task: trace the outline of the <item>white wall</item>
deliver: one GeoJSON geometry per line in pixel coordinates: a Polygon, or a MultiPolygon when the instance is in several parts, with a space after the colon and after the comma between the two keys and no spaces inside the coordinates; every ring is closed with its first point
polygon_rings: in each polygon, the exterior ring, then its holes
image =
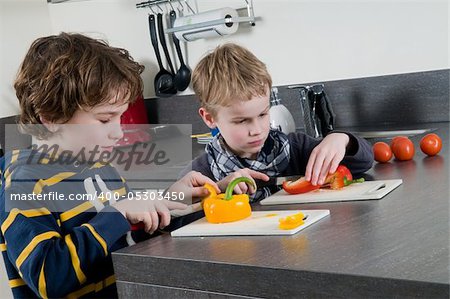
{"type": "MultiPolygon", "coordinates": [[[[256,15],[263,19],[248,33],[229,36],[228,40],[237,42],[251,49],[260,59],[266,63],[273,77],[274,85],[282,85],[302,82],[331,80],[447,68],[449,64],[448,38],[449,32],[448,22],[449,8],[449,1],[381,1],[377,0],[363,1],[324,1],[256,0],[254,3],[256,15]]],[[[215,46],[212,42],[203,40],[189,45],[192,61],[196,62],[205,50],[215,46]]]]}
{"type": "Polygon", "coordinates": [[[19,108],[17,102],[12,84],[20,64],[28,48],[33,40],[40,36],[47,35],[51,33],[50,19],[46,2],[41,0],[0,0],[0,117],[3,117],[17,114],[19,108]]]}
{"type": "MultiPolygon", "coordinates": [[[[242,26],[236,34],[227,37],[196,41],[187,44],[188,61],[192,69],[204,53],[221,43],[231,41],[247,47],[267,64],[275,85],[360,77],[449,68],[448,20],[449,10],[449,0],[431,0],[409,1],[399,0],[383,1],[377,0],[361,1],[336,0],[332,1],[254,0],[254,11],[258,19],[255,27],[242,26]]],[[[136,9],[135,4],[142,1],[118,0],[96,0],[74,1],[57,4],[46,4],[45,0],[0,0],[4,7],[0,11],[2,26],[1,34],[2,63],[0,81],[0,117],[17,113],[16,101],[11,85],[12,79],[29,44],[37,35],[65,31],[75,31],[107,39],[112,45],[128,48],[135,59],[147,66],[143,76],[145,83],[145,97],[154,96],[153,79],[158,70],[148,32],[147,9],[136,9]],[[29,2],[38,3],[41,9],[36,10],[29,2]]],[[[244,0],[214,1],[208,0],[189,1],[201,11],[228,6],[236,8],[245,4],[244,0]]]]}
{"type": "MultiPolygon", "coordinates": [[[[27,50],[31,42],[36,38],[43,35],[47,35],[51,32],[50,21],[47,5],[44,1],[28,0],[0,0],[0,118],[3,117],[17,114],[19,110],[12,83],[21,61],[27,50]]],[[[13,298],[6,273],[3,261],[3,257],[0,257],[0,299],[13,298]]]]}

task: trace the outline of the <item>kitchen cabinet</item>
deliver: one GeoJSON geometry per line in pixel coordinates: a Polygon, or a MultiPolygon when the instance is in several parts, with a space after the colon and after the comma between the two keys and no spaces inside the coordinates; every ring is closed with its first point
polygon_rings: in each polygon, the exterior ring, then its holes
{"type": "Polygon", "coordinates": [[[222,297],[251,297],[290,298],[294,297],[367,298],[449,298],[449,188],[448,184],[449,164],[449,122],[421,124],[422,126],[436,128],[443,141],[443,149],[437,157],[426,157],[419,149],[420,135],[411,137],[417,149],[414,159],[406,162],[391,161],[385,164],[376,163],[365,175],[367,179],[403,179],[403,184],[381,200],[269,206],[256,205],[254,210],[319,209],[330,209],[330,216],[292,236],[196,237],[173,238],[167,233],[112,253],[119,294],[122,298],[135,297],[193,297],[197,298],[222,297]]]}

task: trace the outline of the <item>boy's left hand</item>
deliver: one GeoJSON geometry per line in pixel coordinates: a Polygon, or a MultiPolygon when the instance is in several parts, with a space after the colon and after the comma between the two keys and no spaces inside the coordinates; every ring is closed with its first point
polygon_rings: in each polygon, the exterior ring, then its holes
{"type": "MultiPolygon", "coordinates": [[[[239,177],[246,177],[252,180],[255,187],[256,185],[254,179],[260,179],[258,180],[268,181],[269,177],[264,173],[247,168],[243,168],[236,171],[230,174],[221,180],[217,182],[218,187],[224,192],[231,181],[239,177]]],[[[235,186],[234,191],[235,194],[243,194],[248,193],[252,194],[256,192],[255,188],[242,182],[235,186]]]]}
{"type": "Polygon", "coordinates": [[[220,190],[216,183],[209,178],[205,176],[199,172],[191,171],[183,177],[172,185],[166,192],[184,192],[184,198],[188,200],[195,198],[200,198],[209,195],[208,190],[202,187],[207,183],[215,188],[216,192],[220,193],[220,190]]]}
{"type": "Polygon", "coordinates": [[[312,151],[307,164],[305,174],[306,180],[310,181],[312,185],[322,185],[325,181],[326,176],[330,173],[334,173],[345,155],[346,149],[349,142],[349,136],[344,133],[331,133],[324,138],[312,151]]]}

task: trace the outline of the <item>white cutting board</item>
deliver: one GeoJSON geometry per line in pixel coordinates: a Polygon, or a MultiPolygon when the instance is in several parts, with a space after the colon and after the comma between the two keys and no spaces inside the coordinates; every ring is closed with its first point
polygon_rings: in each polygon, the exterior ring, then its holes
{"type": "Polygon", "coordinates": [[[228,223],[214,224],[207,222],[205,218],[200,219],[185,226],[171,232],[172,237],[206,236],[231,236],[254,235],[292,235],[316,222],[330,214],[330,210],[301,210],[302,213],[308,218],[304,220],[304,224],[295,228],[288,230],[283,230],[278,228],[279,218],[298,213],[300,210],[283,210],[279,211],[260,211],[252,212],[251,216],[242,220],[228,223]]]}
{"type": "Polygon", "coordinates": [[[348,201],[363,200],[380,199],[403,183],[401,179],[394,179],[392,180],[384,180],[366,181],[362,183],[355,183],[338,190],[324,189],[320,189],[305,193],[292,195],[282,190],[268,197],[260,202],[260,204],[265,205],[291,204],[304,203],[330,202],[339,201],[348,201]]]}

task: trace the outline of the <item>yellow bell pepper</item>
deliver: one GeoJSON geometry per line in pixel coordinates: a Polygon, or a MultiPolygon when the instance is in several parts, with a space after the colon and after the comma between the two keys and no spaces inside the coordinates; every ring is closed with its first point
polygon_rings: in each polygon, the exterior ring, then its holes
{"type": "Polygon", "coordinates": [[[204,186],[210,193],[203,201],[203,207],[207,221],[211,223],[221,223],[232,222],[244,219],[251,215],[251,208],[248,194],[233,195],[233,190],[236,185],[242,182],[249,184],[256,188],[254,182],[250,179],[246,177],[239,177],[230,182],[225,193],[217,194],[215,190],[211,185],[207,184],[204,186]]]}
{"type": "Polygon", "coordinates": [[[286,216],[287,217],[281,218],[279,220],[279,229],[287,230],[292,229],[304,224],[304,219],[305,217],[303,213],[301,212],[295,214],[286,216]]]}

